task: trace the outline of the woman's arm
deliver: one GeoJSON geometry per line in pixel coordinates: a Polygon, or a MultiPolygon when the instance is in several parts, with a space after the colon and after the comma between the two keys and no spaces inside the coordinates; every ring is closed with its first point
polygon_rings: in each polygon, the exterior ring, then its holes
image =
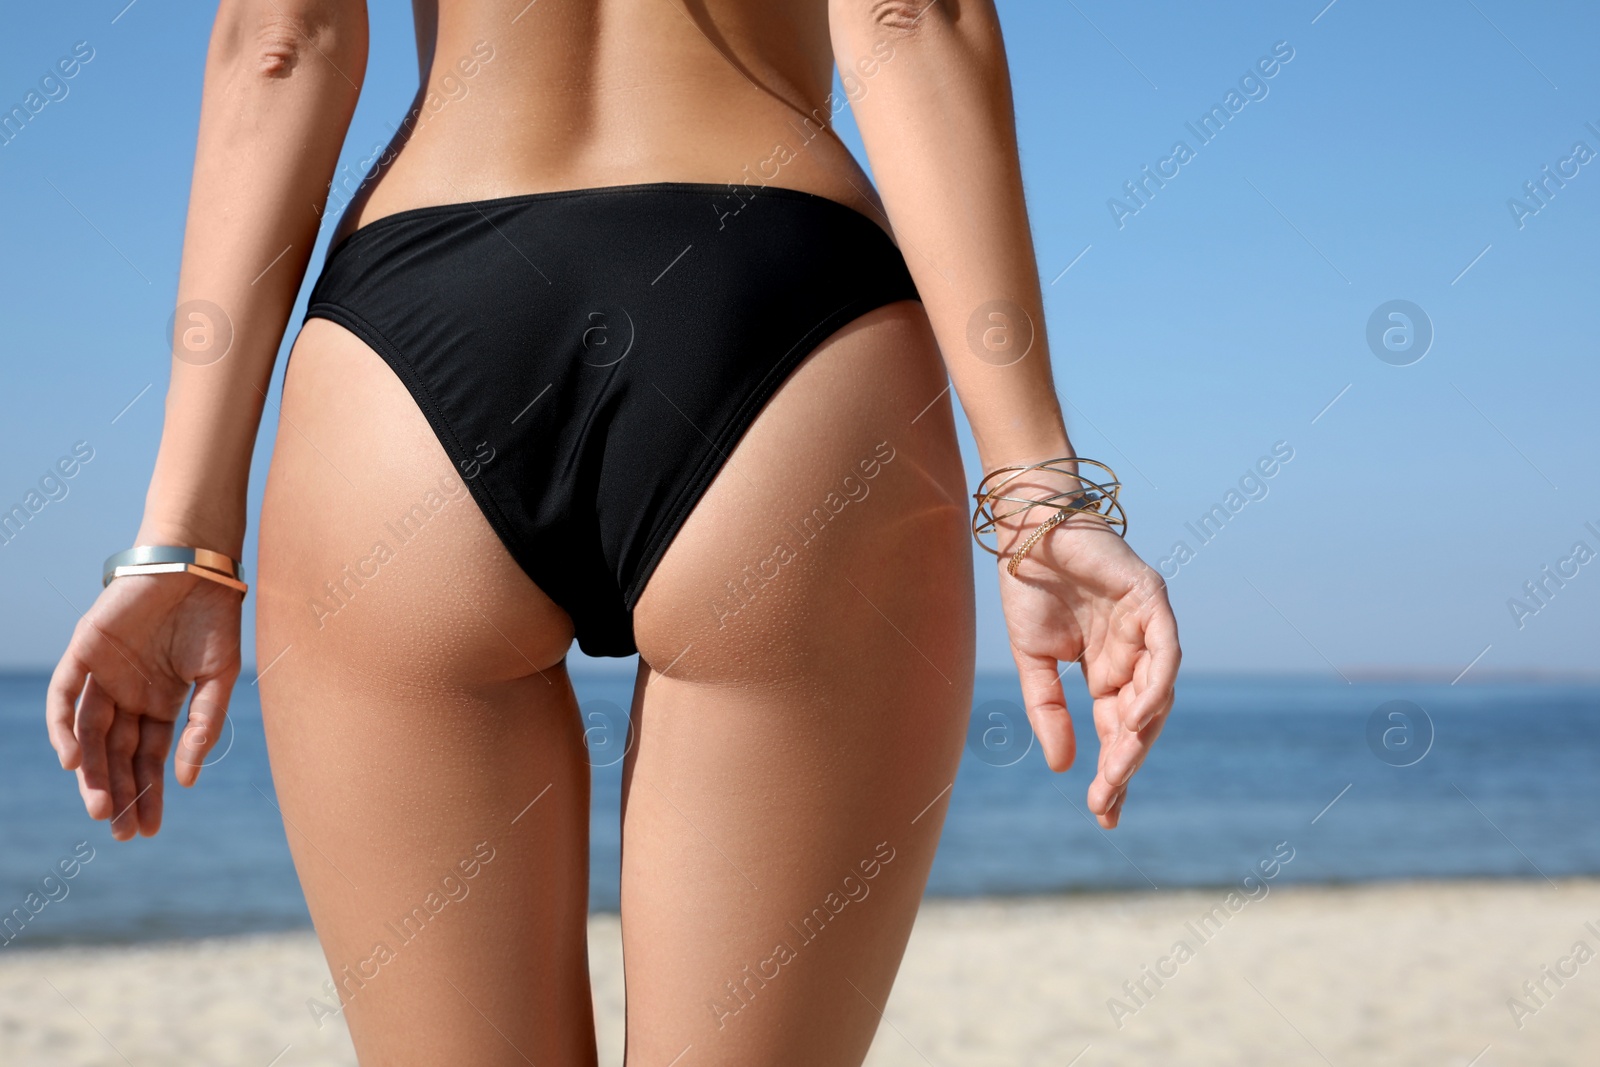
{"type": "MultiPolygon", "coordinates": [[[[971,424],[985,471],[1072,454],[1052,380],[1039,281],[1023,194],[1009,76],[999,22],[991,0],[830,0],[831,31],[839,70],[861,84],[852,104],[886,209],[926,309],[954,387],[971,424]]],[[[1179,656],[1176,628],[1160,577],[1097,519],[1082,517],[1062,522],[1033,547],[1014,577],[1001,571],[1002,602],[1030,719],[1050,766],[1063,771],[1073,760],[1074,744],[1059,673],[1068,662],[1081,659],[1102,744],[1099,771],[1087,799],[1103,825],[1115,825],[1127,785],[1170,709],[1179,656]]],[[[1039,473],[1008,488],[1033,497],[1077,486],[1067,476],[1039,473]]],[[[1016,545],[1049,510],[1039,508],[1031,522],[1007,524],[1000,532],[1002,549],[1016,545]]]]}
{"type": "Polygon", "coordinates": [[[1035,256],[1024,201],[1008,70],[998,20],[990,0],[830,0],[830,21],[839,71],[853,76],[863,87],[852,104],[876,181],[977,442],[984,468],[1061,456],[1070,451],[1052,380],[1035,256]],[[1020,356],[1031,329],[1031,350],[1020,356]]]}
{"type": "MultiPolygon", "coordinates": [[[[173,356],[162,438],[136,543],[207,548],[239,559],[243,544],[249,467],[274,360],[316,239],[321,211],[364,74],[368,36],[364,0],[222,0],[213,29],[205,73],[197,151],[179,280],[173,356]]],[[[239,664],[239,593],[188,574],[120,578],[109,585],[81,620],[52,678],[47,701],[48,732],[63,768],[76,771],[85,807],[93,818],[110,820],[117,839],[156,832],[160,824],[164,767],[176,721],[193,687],[188,723],[177,749],[176,778],[191,786],[219,734],[239,664]]]]}
{"type": "Polygon", "coordinates": [[[249,466],[276,354],[315,242],[327,191],[356,104],[368,54],[365,0],[222,0],[214,27],[206,66],[196,158],[177,295],[176,338],[163,434],[137,542],[203,546],[238,558],[243,540],[249,466]],[[225,356],[218,350],[231,337],[225,356]]]}

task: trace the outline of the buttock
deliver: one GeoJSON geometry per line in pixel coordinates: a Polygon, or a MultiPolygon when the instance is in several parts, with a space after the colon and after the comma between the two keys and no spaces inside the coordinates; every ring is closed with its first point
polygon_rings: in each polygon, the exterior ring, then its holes
{"type": "Polygon", "coordinates": [[[633,655],[632,609],[668,546],[765,404],[807,355],[853,319],[917,293],[899,250],[873,220],[838,202],[798,190],[660,183],[526,195],[414,209],[383,217],[345,238],[329,253],[306,312],[349,328],[388,363],[415,400],[491,526],[528,576],[571,616],[580,648],[592,656],[633,655]]]}

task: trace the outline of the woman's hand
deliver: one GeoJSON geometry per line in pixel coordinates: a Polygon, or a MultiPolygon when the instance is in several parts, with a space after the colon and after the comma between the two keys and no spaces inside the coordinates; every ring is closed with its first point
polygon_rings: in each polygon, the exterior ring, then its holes
{"type": "Polygon", "coordinates": [[[219,735],[240,663],[239,643],[242,597],[237,591],[187,573],[122,577],[110,583],[79,622],[49,685],[46,718],[50,740],[63,769],[74,770],[87,812],[94,819],[109,819],[116,840],[157,833],[161,822],[164,766],[178,716],[192,684],[195,691],[176,757],[176,779],[184,786],[192,785],[219,735]]]}
{"type": "MultiPolygon", "coordinates": [[[[1080,659],[1094,707],[1094,718],[1101,745],[1097,774],[1088,791],[1087,804],[1103,828],[1117,826],[1129,779],[1141,765],[1173,705],[1175,681],[1181,656],[1176,623],[1162,579],[1102,519],[1076,515],[1047,532],[1020,563],[1015,577],[1007,573],[1010,551],[1001,555],[999,571],[1001,599],[1029,719],[1052,771],[1065,771],[1074,762],[1075,740],[1061,680],[1062,669],[1080,659]]],[[[1004,539],[1014,552],[1021,536],[1004,539]]]]}

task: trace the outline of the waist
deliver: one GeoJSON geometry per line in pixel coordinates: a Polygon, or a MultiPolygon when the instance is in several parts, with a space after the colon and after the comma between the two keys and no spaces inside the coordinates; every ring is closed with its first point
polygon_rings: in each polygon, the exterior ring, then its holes
{"type": "Polygon", "coordinates": [[[453,93],[441,94],[436,76],[397,125],[392,139],[371,142],[355,159],[346,159],[330,185],[326,216],[339,219],[335,240],[390,214],[426,207],[540,193],[626,185],[673,182],[747,189],[787,188],[839,201],[881,222],[884,211],[871,182],[835,131],[835,118],[848,105],[843,95],[828,97],[809,109],[754,92],[732,100],[695,93],[663,93],[661,99],[631,103],[627,92],[588,93],[576,100],[522,86],[515,76],[491,83],[481,62],[478,76],[451,82],[453,93]]]}

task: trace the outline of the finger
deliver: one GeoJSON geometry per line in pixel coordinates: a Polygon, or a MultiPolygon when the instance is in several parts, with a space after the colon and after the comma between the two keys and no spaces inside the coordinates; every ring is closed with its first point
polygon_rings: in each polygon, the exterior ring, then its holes
{"type": "Polygon", "coordinates": [[[180,785],[187,787],[195,784],[206,759],[221,737],[232,687],[237,670],[216,676],[198,679],[190,703],[187,723],[179,738],[175,762],[175,776],[180,785]]]}
{"type": "Polygon", "coordinates": [[[115,811],[109,785],[106,750],[106,737],[115,718],[115,704],[92,672],[88,677],[76,714],[75,734],[81,750],[81,757],[77,769],[79,789],[89,816],[97,820],[109,819],[115,811]]]}
{"type": "Polygon", "coordinates": [[[1103,750],[1103,758],[1101,762],[1101,774],[1113,789],[1122,789],[1143,764],[1148,756],[1152,745],[1163,729],[1165,722],[1165,716],[1158,716],[1145,730],[1134,733],[1123,733],[1109,749],[1103,750]]]}
{"type": "Polygon", "coordinates": [[[139,795],[132,764],[133,757],[139,746],[141,716],[124,711],[117,715],[107,735],[105,748],[110,791],[114,807],[111,819],[112,835],[117,840],[128,840],[137,834],[138,823],[135,808],[139,795]]]}
{"type": "Polygon", "coordinates": [[[1097,776],[1087,792],[1086,799],[1088,810],[1099,819],[1106,817],[1113,808],[1118,798],[1125,788],[1110,788],[1102,777],[1097,776]]]}
{"type": "Polygon", "coordinates": [[[1098,773],[1090,785],[1087,795],[1090,810],[1098,815],[1109,811],[1118,794],[1126,788],[1126,783],[1113,784],[1103,772],[1098,773]]]}
{"type": "Polygon", "coordinates": [[[88,669],[70,646],[55,668],[48,687],[46,701],[46,723],[49,739],[63,769],[72,770],[77,768],[82,758],[82,749],[74,732],[77,704],[88,678],[88,669]]]}
{"type": "Polygon", "coordinates": [[[1066,702],[1057,659],[1025,653],[1013,644],[1012,651],[1017,667],[1026,713],[1049,766],[1054,772],[1066,771],[1075,759],[1075,738],[1066,702]]]}
{"type": "Polygon", "coordinates": [[[160,828],[163,802],[165,760],[170,747],[174,727],[172,723],[146,716],[140,721],[138,746],[132,760],[134,779],[138,791],[135,809],[139,834],[152,837],[160,828]]]}
{"type": "Polygon", "coordinates": [[[1134,732],[1124,729],[1119,711],[1121,703],[1116,697],[1106,697],[1096,702],[1096,719],[1101,741],[1096,777],[1088,790],[1095,812],[1108,812],[1117,795],[1126,789],[1130,779],[1142,765],[1152,745],[1164,727],[1165,717],[1159,717],[1143,731],[1134,732]]]}
{"type": "Polygon", "coordinates": [[[1092,811],[1102,815],[1109,807],[1117,788],[1108,781],[1107,774],[1108,761],[1126,732],[1117,711],[1117,703],[1114,697],[1102,697],[1094,701],[1094,718],[1099,744],[1095,774],[1088,791],[1092,811]]]}
{"type": "Polygon", "coordinates": [[[1127,793],[1125,789],[1118,792],[1109,809],[1101,819],[1101,825],[1107,829],[1114,829],[1120,824],[1120,817],[1127,793]]]}
{"type": "Polygon", "coordinates": [[[1181,653],[1175,617],[1166,598],[1164,594],[1155,601],[1153,613],[1144,626],[1144,642],[1148,653],[1141,692],[1128,708],[1127,723],[1132,730],[1143,730],[1154,719],[1166,713],[1172,706],[1181,653]]]}

